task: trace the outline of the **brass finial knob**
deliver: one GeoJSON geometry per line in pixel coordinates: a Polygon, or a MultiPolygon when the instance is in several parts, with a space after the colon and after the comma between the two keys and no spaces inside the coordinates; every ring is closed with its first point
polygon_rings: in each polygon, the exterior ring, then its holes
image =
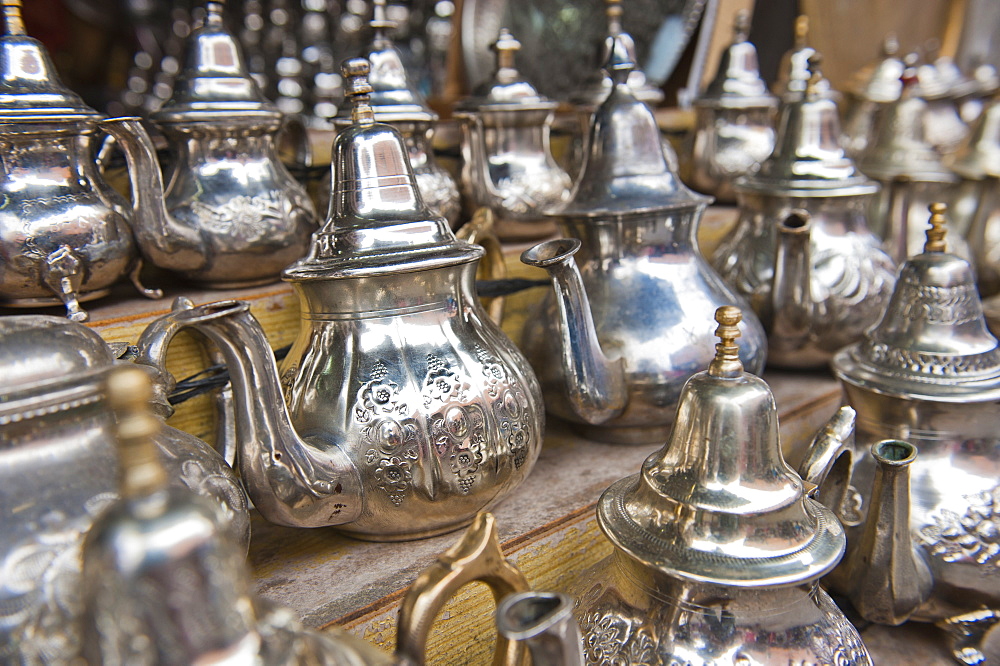
{"type": "Polygon", "coordinates": [[[709,367],[708,373],[713,376],[720,377],[732,377],[739,376],[744,370],[738,354],[739,348],[735,341],[741,335],[738,326],[742,319],[742,313],[739,307],[733,306],[722,306],[716,310],[715,319],[719,325],[714,334],[721,340],[716,345],[716,355],[709,367]]]}
{"type": "Polygon", "coordinates": [[[3,0],[3,7],[6,30],[6,35],[25,35],[26,33],[21,11],[22,11],[22,4],[21,0],[3,0]]]}
{"type": "Polygon", "coordinates": [[[369,125],[374,124],[374,113],[370,105],[370,96],[373,91],[368,79],[370,71],[370,62],[364,58],[351,58],[344,61],[341,66],[342,77],[347,81],[345,88],[345,95],[353,101],[352,122],[358,125],[369,125]]]}
{"type": "Polygon", "coordinates": [[[734,21],[734,42],[745,42],[748,38],[751,26],[751,17],[750,12],[746,9],[742,9],[736,13],[734,21]]]}
{"type": "Polygon", "coordinates": [[[515,69],[515,54],[521,49],[521,44],[512,34],[508,28],[501,28],[498,38],[493,47],[497,53],[499,69],[515,69]]]}
{"type": "Polygon", "coordinates": [[[929,208],[931,215],[929,221],[930,227],[926,233],[926,242],[924,248],[924,252],[947,252],[946,248],[945,237],[947,232],[945,215],[947,211],[947,204],[940,202],[930,203],[929,208]]]}
{"type": "Polygon", "coordinates": [[[157,448],[152,439],[161,429],[161,423],[152,413],[150,403],[153,397],[152,383],[147,373],[135,366],[123,366],[114,369],[107,378],[106,387],[108,402],[116,416],[121,468],[121,491],[124,498],[134,498],[147,495],[166,486],[167,475],[160,461],[157,448]]]}
{"type": "Polygon", "coordinates": [[[615,36],[621,33],[622,29],[621,18],[623,14],[623,10],[621,6],[621,0],[606,0],[606,13],[608,25],[608,35],[615,36]]]}
{"type": "Polygon", "coordinates": [[[809,20],[807,15],[799,15],[796,19],[794,29],[794,43],[796,48],[799,49],[803,48],[807,45],[807,41],[809,29],[809,20]]]}

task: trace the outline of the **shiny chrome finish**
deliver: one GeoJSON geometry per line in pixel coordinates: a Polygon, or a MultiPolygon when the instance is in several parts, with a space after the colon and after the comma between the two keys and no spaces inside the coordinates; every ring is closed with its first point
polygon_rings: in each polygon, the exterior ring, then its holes
{"type": "MultiPolygon", "coordinates": [[[[877,529],[878,540],[866,540],[862,535],[869,525],[852,529],[848,550],[864,549],[860,556],[871,562],[874,547],[906,552],[912,540],[934,576],[932,593],[912,614],[913,620],[944,621],[982,608],[1000,608],[1000,585],[994,575],[997,558],[992,536],[1000,527],[994,506],[1000,491],[1000,442],[995,425],[1000,417],[1000,344],[987,330],[970,265],[959,257],[945,252],[943,205],[934,206],[925,252],[904,263],[885,316],[860,342],[841,351],[833,359],[833,368],[844,387],[847,402],[858,411],[857,439],[860,455],[854,467],[852,499],[839,510],[851,524],[888,520],[875,506],[873,487],[877,464],[867,449],[883,439],[904,439],[920,451],[916,459],[908,464],[911,481],[907,531],[897,524],[877,529]]],[[[901,618],[914,593],[903,589],[904,602],[892,613],[901,618]]],[[[884,480],[882,493],[896,493],[891,484],[884,480]]]]}
{"type": "Polygon", "coordinates": [[[455,117],[461,120],[463,165],[462,170],[462,185],[466,197],[473,207],[489,207],[496,217],[496,232],[502,240],[527,240],[553,235],[555,224],[544,216],[546,212],[567,200],[572,183],[569,177],[556,163],[550,151],[549,132],[557,103],[542,96],[515,69],[514,56],[520,46],[508,30],[502,29],[495,45],[499,65],[493,79],[456,107],[455,117]]]}
{"type": "Polygon", "coordinates": [[[584,666],[581,634],[572,613],[574,601],[567,595],[541,592],[525,592],[506,597],[497,607],[496,620],[498,633],[509,640],[525,642],[531,654],[532,666],[584,666]]]}
{"type": "Polygon", "coordinates": [[[138,255],[130,226],[142,214],[137,192],[131,209],[105,180],[93,160],[94,143],[103,118],[60,82],[43,44],[25,34],[19,0],[4,0],[3,7],[6,32],[0,39],[0,198],[3,202],[0,220],[0,303],[11,306],[64,305],[70,320],[87,321],[88,315],[79,303],[106,295],[114,282],[127,273],[142,294],[156,299],[162,293],[144,288],[138,282],[138,255]]]}
{"type": "MultiPolygon", "coordinates": [[[[709,199],[686,189],[668,165],[659,146],[659,133],[649,107],[635,99],[625,82],[633,63],[616,59],[624,51],[615,49],[608,68],[617,82],[613,92],[595,114],[591,129],[590,152],[570,202],[553,213],[566,237],[579,239],[579,277],[573,265],[573,247],[564,240],[551,242],[527,252],[521,259],[548,269],[556,287],[526,323],[521,344],[542,382],[548,411],[575,424],[585,436],[618,443],[650,443],[664,439],[684,380],[711,360],[711,327],[704,324],[719,305],[740,301],[739,297],[723,284],[698,251],[695,238],[697,222],[709,199]]],[[[752,315],[744,323],[744,359],[757,370],[763,365],[765,333],[752,315]]]]}
{"type": "Polygon", "coordinates": [[[274,141],[283,124],[283,114],[263,96],[247,69],[239,45],[223,24],[223,2],[208,1],[204,22],[190,34],[186,67],[175,84],[173,97],[150,118],[167,137],[173,150],[172,170],[165,195],[157,161],[136,131],[137,122],[115,134],[136,165],[132,187],[149,203],[150,211],[135,229],[141,250],[153,264],[180,274],[185,279],[217,288],[241,287],[275,281],[282,269],[305,254],[309,240],[319,221],[305,189],[294,180],[278,157],[274,141]],[[165,211],[158,210],[163,199],[165,211]]]}
{"type": "Polygon", "coordinates": [[[498,502],[524,479],[539,454],[544,423],[539,386],[525,359],[487,315],[475,294],[474,277],[483,248],[456,239],[444,219],[432,215],[421,201],[399,132],[374,120],[374,111],[368,103],[367,60],[353,59],[343,66],[348,93],[354,100],[353,125],[337,134],[333,153],[335,181],[328,222],[314,237],[309,255],[284,271],[283,278],[295,285],[302,311],[302,328],[279,372],[265,336],[245,303],[229,301],[174,313],[179,325],[195,327],[219,347],[229,367],[235,391],[239,472],[257,509],[271,522],[298,527],[338,526],[355,537],[380,540],[404,540],[439,534],[467,525],[479,511],[498,502]]]}
{"type": "MultiPolygon", "coordinates": [[[[49,316],[10,316],[0,319],[0,367],[5,381],[0,389],[0,515],[5,516],[0,525],[0,663],[70,663],[80,650],[81,582],[80,546],[95,517],[118,496],[118,461],[114,444],[115,423],[103,384],[116,362],[114,353],[97,334],[79,324],[49,316]]],[[[246,497],[235,475],[218,454],[199,439],[164,425],[153,438],[156,455],[165,469],[172,488],[183,488],[205,498],[207,510],[216,515],[234,543],[239,543],[245,554],[250,528],[246,497]]],[[[150,366],[140,366],[153,377],[156,391],[151,408],[163,419],[172,411],[165,399],[165,373],[150,366]]]]}
{"type": "Polygon", "coordinates": [[[733,41],[722,55],[716,75],[708,87],[694,102],[696,115],[690,184],[696,190],[716,196],[721,201],[731,202],[737,200],[732,182],[738,177],[750,173],[771,154],[775,144],[774,116],[778,101],[768,90],[759,74],[756,48],[748,40],[750,16],[746,10],[737,13],[733,41]]]}
{"type": "Polygon", "coordinates": [[[682,393],[673,430],[664,447],[645,460],[640,473],[618,481],[603,493],[597,508],[600,527],[615,548],[612,556],[580,575],[574,590],[587,663],[776,664],[780,663],[867,664],[872,663],[857,632],[817,584],[819,578],[833,568],[844,553],[845,534],[831,511],[807,496],[804,482],[783,460],[778,439],[776,406],[765,382],[743,370],[735,340],[739,335],[740,309],[728,305],[717,310],[719,345],[708,370],[690,377],[682,393]]]}
{"type": "Polygon", "coordinates": [[[806,93],[782,104],[776,149],[755,174],[736,181],[741,214],[734,231],[718,246],[712,262],[724,280],[751,303],[767,330],[769,363],[777,367],[806,368],[824,366],[838,349],[859,339],[881,317],[893,286],[895,266],[867,225],[866,208],[879,186],[859,172],[837,141],[840,134],[838,106],[827,91],[815,57],[809,63],[813,75],[806,93]]]}

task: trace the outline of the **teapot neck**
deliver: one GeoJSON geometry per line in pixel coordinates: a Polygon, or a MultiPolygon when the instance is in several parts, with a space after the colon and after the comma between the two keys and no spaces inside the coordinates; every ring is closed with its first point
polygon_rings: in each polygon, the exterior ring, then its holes
{"type": "Polygon", "coordinates": [[[592,259],[617,258],[621,257],[687,253],[695,251],[696,244],[695,235],[703,208],[699,205],[651,212],[647,214],[615,217],[573,218],[561,218],[560,225],[565,236],[580,239],[583,245],[578,256],[578,262],[582,264],[592,259]]]}

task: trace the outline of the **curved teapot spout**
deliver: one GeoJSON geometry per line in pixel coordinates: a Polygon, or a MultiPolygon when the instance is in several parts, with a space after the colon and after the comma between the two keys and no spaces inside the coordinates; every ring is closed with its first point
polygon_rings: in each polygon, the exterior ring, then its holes
{"type": "Polygon", "coordinates": [[[568,595],[546,592],[529,591],[508,596],[497,606],[496,621],[498,633],[511,641],[525,641],[531,654],[533,666],[584,666],[581,634],[573,615],[573,601],[568,595]]]}
{"type": "Polygon", "coordinates": [[[237,457],[239,471],[247,492],[255,506],[269,522],[296,527],[320,527],[347,523],[357,519],[362,509],[362,491],[360,475],[356,467],[336,443],[306,441],[299,437],[292,424],[279,382],[277,364],[261,327],[249,312],[249,304],[239,301],[225,301],[172,312],[171,317],[183,327],[192,326],[215,344],[225,359],[233,389],[238,444],[237,457]]]}
{"type": "Polygon", "coordinates": [[[207,261],[207,253],[202,249],[203,241],[196,229],[176,223],[165,207],[163,180],[153,143],[138,117],[122,117],[102,120],[99,125],[120,144],[128,162],[128,169],[132,192],[132,228],[142,252],[155,266],[171,270],[195,270],[202,267],[207,261]]]}
{"type": "Polygon", "coordinates": [[[814,313],[811,289],[810,225],[807,213],[798,210],[777,224],[777,244],[769,310],[770,316],[763,317],[768,334],[768,343],[777,350],[793,351],[800,348],[807,342],[814,313]]]}
{"type": "Polygon", "coordinates": [[[549,273],[555,289],[560,321],[561,345],[561,362],[568,385],[569,402],[576,414],[590,424],[601,424],[621,414],[626,405],[628,395],[626,386],[623,359],[610,360],[604,353],[599,342],[589,302],[580,273],[573,256],[582,246],[579,239],[557,239],[538,244],[522,253],[521,261],[529,265],[543,268],[549,273]]]}

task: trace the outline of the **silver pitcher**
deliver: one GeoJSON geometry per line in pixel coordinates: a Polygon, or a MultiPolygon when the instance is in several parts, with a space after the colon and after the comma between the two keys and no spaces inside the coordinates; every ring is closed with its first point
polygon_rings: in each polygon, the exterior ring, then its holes
{"type": "MultiPolygon", "coordinates": [[[[774,397],[764,380],[743,371],[735,341],[739,334],[740,309],[727,305],[717,311],[719,345],[709,368],[688,379],[681,396],[673,429],[663,448],[648,457],[639,473],[617,481],[602,494],[597,507],[598,524],[615,549],[609,557],[581,574],[570,590],[578,600],[575,614],[581,624],[587,664],[816,664],[871,665],[871,659],[858,634],[817,581],[840,561],[847,541],[843,530],[832,511],[807,495],[814,486],[798,476],[782,459],[774,397]]],[[[852,427],[851,414],[839,414],[817,440],[811,452],[822,459],[845,448],[852,427]]]]}
{"type": "Polygon", "coordinates": [[[94,160],[94,143],[101,130],[111,132],[126,119],[105,119],[60,82],[43,44],[25,34],[20,0],[4,0],[5,35],[0,38],[0,196],[4,203],[0,213],[0,300],[4,305],[33,307],[62,304],[73,321],[87,321],[88,315],[79,303],[106,295],[114,282],[127,273],[139,291],[149,297],[160,297],[160,291],[145,289],[138,281],[140,265],[131,227],[148,214],[140,191],[135,191],[131,208],[105,181],[94,160]]]}
{"type": "MultiPolygon", "coordinates": [[[[0,366],[5,381],[0,389],[0,534],[0,663],[69,663],[80,649],[79,618],[84,608],[77,590],[81,583],[81,544],[96,515],[117,497],[117,459],[114,440],[115,424],[103,382],[116,364],[115,352],[94,332],[81,325],[56,317],[28,315],[0,317],[0,366]]],[[[250,528],[246,497],[232,469],[204,441],[164,425],[154,439],[154,451],[169,476],[171,487],[181,487],[202,496],[245,556],[250,528]]],[[[156,394],[151,407],[161,419],[172,411],[166,399],[165,374],[143,364],[155,381],[156,394]]],[[[156,362],[156,350],[145,349],[139,360],[156,362]]],[[[149,327],[156,330],[165,324],[162,320],[149,327]]]]}
{"type": "MultiPolygon", "coordinates": [[[[458,186],[449,172],[438,165],[433,155],[432,140],[438,115],[432,111],[411,80],[402,62],[400,53],[387,33],[397,26],[386,17],[385,0],[373,0],[373,19],[370,24],[374,31],[373,41],[368,48],[366,56],[371,64],[369,82],[373,89],[371,103],[377,122],[389,124],[399,130],[405,140],[409,158],[422,198],[430,211],[447,219],[453,228],[459,225],[461,206],[458,186]]],[[[338,127],[345,127],[351,124],[351,105],[344,105],[334,122],[338,127]]]]}
{"type": "Polygon", "coordinates": [[[454,116],[461,121],[463,163],[461,177],[465,197],[472,207],[489,207],[496,217],[496,231],[501,240],[530,240],[552,235],[556,229],[551,219],[545,217],[546,212],[567,200],[572,183],[568,175],[557,165],[550,151],[549,132],[557,103],[542,96],[516,70],[514,58],[521,45],[507,29],[502,29],[495,45],[498,65],[494,78],[456,106],[454,116]]]}
{"type": "MultiPolygon", "coordinates": [[[[696,244],[696,227],[709,198],[690,192],[668,166],[659,144],[659,132],[649,107],[635,99],[626,82],[633,63],[612,59],[608,66],[616,87],[595,114],[591,126],[590,151],[570,202],[552,214],[567,238],[545,242],[521,254],[523,262],[547,269],[555,287],[525,324],[521,344],[541,380],[548,410],[595,439],[623,443],[649,443],[665,438],[683,382],[709,362],[712,353],[711,314],[721,304],[742,301],[707,264],[696,244]],[[580,252],[580,269],[572,255],[580,252]]],[[[765,334],[758,320],[751,314],[742,325],[747,342],[742,353],[748,365],[759,371],[764,363],[765,334]]]]}
{"type": "Polygon", "coordinates": [[[882,316],[895,280],[895,264],[880,247],[880,241],[867,227],[867,207],[879,186],[859,172],[838,143],[840,132],[837,104],[823,89],[816,59],[809,62],[813,73],[806,91],[795,100],[782,102],[776,149],[755,174],[736,182],[741,214],[734,230],[719,244],[712,263],[729,285],[749,300],[768,332],[768,362],[776,367],[808,368],[824,366],[838,349],[857,340],[882,316]]]}
{"type": "Polygon", "coordinates": [[[775,145],[775,110],[779,102],[768,90],[759,73],[756,48],[748,39],[750,27],[750,13],[744,9],[736,15],[733,41],[722,54],[716,75],[705,90],[694,102],[696,118],[694,132],[690,184],[695,190],[709,194],[724,202],[733,202],[737,197],[732,183],[737,177],[751,173],[770,155],[775,145]]]}
{"type": "Polygon", "coordinates": [[[240,46],[223,24],[223,2],[208,1],[204,21],[190,34],[186,66],[174,84],[174,94],[150,119],[169,139],[173,154],[168,185],[164,194],[159,166],[142,136],[128,132],[115,134],[134,164],[142,194],[153,206],[162,199],[167,211],[151,225],[141,223],[136,226],[136,236],[144,256],[157,266],[177,273],[187,280],[216,288],[242,287],[276,281],[282,269],[304,255],[319,219],[304,188],[294,180],[277,155],[275,140],[284,122],[283,114],[263,96],[246,67],[240,46]]]}
{"type": "Polygon", "coordinates": [[[903,264],[884,319],[860,342],[837,353],[831,366],[842,383],[847,402],[857,410],[857,445],[862,454],[855,462],[848,500],[835,505],[850,530],[848,565],[856,558],[873,570],[867,574],[871,584],[852,590],[856,567],[835,577],[832,584],[855,597],[856,605],[872,621],[896,624],[909,618],[949,625],[964,622],[974,631],[977,625],[991,626],[983,609],[1000,609],[1000,581],[995,574],[1000,551],[996,536],[1000,528],[996,507],[1000,491],[1000,440],[996,425],[1000,419],[1000,344],[987,330],[971,267],[966,261],[945,251],[943,207],[935,206],[924,252],[903,264]],[[872,456],[866,450],[886,439],[904,440],[920,451],[915,457],[901,445],[880,445],[872,456]],[[906,466],[909,483],[897,480],[906,466]],[[981,612],[981,622],[972,617],[981,612]]]}
{"type": "Polygon", "coordinates": [[[544,418],[539,386],[524,357],[486,314],[475,294],[474,277],[483,248],[456,239],[445,221],[427,211],[416,188],[403,139],[393,127],[376,123],[368,101],[367,60],[353,59],[343,65],[348,94],[354,102],[354,124],[337,134],[333,156],[334,190],[327,224],[315,234],[309,255],[282,273],[299,294],[302,320],[299,335],[279,371],[265,336],[246,303],[230,301],[174,312],[176,325],[195,327],[220,348],[229,368],[236,396],[237,463],[247,491],[260,513],[274,523],[301,527],[336,526],[360,538],[380,540],[414,539],[450,531],[467,524],[479,511],[503,499],[530,471],[541,447],[544,418]]]}

